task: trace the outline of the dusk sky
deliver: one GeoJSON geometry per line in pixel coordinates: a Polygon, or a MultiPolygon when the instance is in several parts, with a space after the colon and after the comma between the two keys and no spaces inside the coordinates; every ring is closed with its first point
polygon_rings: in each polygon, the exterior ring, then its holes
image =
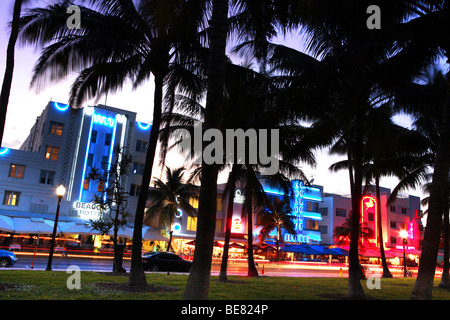
{"type": "MultiPolygon", "coordinates": [[[[66,81],[49,85],[43,90],[38,93],[35,88],[30,88],[30,83],[33,67],[39,56],[40,48],[35,48],[20,46],[16,46],[15,65],[13,83],[8,108],[7,117],[2,147],[18,148],[28,135],[30,130],[37,118],[50,100],[67,104],[71,82],[75,77],[70,78],[66,81]]],[[[137,120],[148,123],[152,121],[153,91],[153,77],[149,82],[135,91],[127,87],[120,93],[108,95],[106,103],[104,97],[97,101],[91,100],[86,104],[93,105],[99,103],[118,108],[132,111],[137,113],[137,120]]],[[[348,174],[345,170],[338,173],[330,173],[327,168],[333,163],[341,159],[337,157],[329,157],[326,149],[325,151],[317,153],[318,165],[314,169],[306,167],[304,169],[310,179],[314,177],[314,184],[324,186],[324,192],[350,195],[348,174]]],[[[9,36],[8,24],[12,18],[14,0],[0,0],[0,74],[2,82],[5,67],[7,43],[9,36]]],[[[284,43],[299,49],[301,45],[300,37],[293,37],[284,43]]],[[[391,189],[396,185],[397,179],[382,179],[382,185],[391,189]]],[[[403,125],[407,126],[411,123],[404,116],[395,118],[403,125]]],[[[34,6],[44,6],[49,1],[35,0],[30,3],[34,6]]],[[[422,196],[420,190],[410,190],[412,195],[422,196]]]]}

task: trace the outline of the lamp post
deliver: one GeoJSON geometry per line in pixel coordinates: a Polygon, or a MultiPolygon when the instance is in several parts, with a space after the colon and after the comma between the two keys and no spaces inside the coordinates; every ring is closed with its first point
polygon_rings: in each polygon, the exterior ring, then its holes
{"type": "Polygon", "coordinates": [[[405,230],[401,230],[400,233],[401,239],[402,237],[403,249],[403,259],[404,275],[405,279],[407,277],[406,262],[406,258],[405,247],[407,243],[408,232],[405,230]]]}
{"type": "Polygon", "coordinates": [[[57,208],[54,225],[51,242],[49,256],[46,271],[51,271],[52,261],[53,257],[53,253],[55,244],[55,240],[57,228],[58,221],[60,209],[60,205],[63,195],[64,197],[65,191],[66,191],[64,186],[62,185],[61,185],[56,189],[56,193],[58,198],[57,208]]]}

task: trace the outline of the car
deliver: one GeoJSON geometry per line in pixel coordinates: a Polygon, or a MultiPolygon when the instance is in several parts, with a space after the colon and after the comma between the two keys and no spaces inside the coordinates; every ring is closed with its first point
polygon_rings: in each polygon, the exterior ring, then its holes
{"type": "Polygon", "coordinates": [[[142,255],[142,261],[144,269],[156,272],[157,271],[168,271],[189,272],[192,262],[183,259],[179,256],[173,253],[169,252],[153,252],[142,255]]]}
{"type": "Polygon", "coordinates": [[[6,267],[14,265],[16,263],[17,259],[14,253],[10,251],[6,250],[0,250],[0,267],[6,267]]]}

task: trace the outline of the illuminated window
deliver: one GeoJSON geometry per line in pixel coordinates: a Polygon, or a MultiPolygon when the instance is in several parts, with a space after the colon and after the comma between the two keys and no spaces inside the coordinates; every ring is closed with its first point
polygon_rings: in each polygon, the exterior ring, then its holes
{"type": "Polygon", "coordinates": [[[56,135],[58,136],[62,136],[63,132],[64,123],[52,122],[54,121],[50,122],[50,134],[56,135]]]}
{"type": "Polygon", "coordinates": [[[217,199],[217,211],[223,211],[223,207],[222,198],[220,197],[218,198],[217,199]]]}
{"type": "Polygon", "coordinates": [[[215,232],[222,232],[223,230],[223,220],[219,219],[215,221],[217,222],[216,223],[215,232]]]}
{"type": "Polygon", "coordinates": [[[136,162],[134,163],[133,164],[133,173],[136,174],[143,174],[145,166],[145,164],[136,162]]]}
{"type": "Polygon", "coordinates": [[[90,180],[89,178],[86,178],[84,179],[83,190],[89,190],[89,186],[90,180]]]}
{"type": "Polygon", "coordinates": [[[99,181],[98,184],[98,186],[97,191],[99,192],[103,192],[104,188],[104,183],[103,181],[99,181]]]}
{"type": "Polygon", "coordinates": [[[189,203],[193,208],[198,209],[199,200],[197,198],[193,198],[191,197],[189,201],[189,203]]]}
{"type": "Polygon", "coordinates": [[[305,219],[306,221],[306,225],[305,229],[312,230],[319,230],[319,228],[318,221],[316,220],[305,219]]]}
{"type": "Polygon", "coordinates": [[[24,175],[25,167],[27,166],[15,164],[11,164],[10,166],[10,170],[9,175],[10,178],[23,179],[24,175]]]}
{"type": "Polygon", "coordinates": [[[52,185],[54,180],[55,172],[48,171],[42,170],[41,170],[40,174],[39,183],[43,184],[52,185]]]}
{"type": "Polygon", "coordinates": [[[190,217],[189,215],[187,223],[187,231],[197,231],[197,217],[190,217]]]}
{"type": "Polygon", "coordinates": [[[58,160],[59,152],[60,148],[58,147],[51,146],[47,146],[46,148],[46,152],[45,157],[46,159],[57,160],[58,160]]]}
{"type": "Polygon", "coordinates": [[[20,192],[10,191],[5,191],[3,202],[4,205],[13,206],[18,206],[19,204],[20,192]]]}
{"type": "Polygon", "coordinates": [[[318,212],[319,210],[319,204],[317,202],[313,202],[307,201],[306,204],[306,210],[309,211],[314,212],[318,212]]]}

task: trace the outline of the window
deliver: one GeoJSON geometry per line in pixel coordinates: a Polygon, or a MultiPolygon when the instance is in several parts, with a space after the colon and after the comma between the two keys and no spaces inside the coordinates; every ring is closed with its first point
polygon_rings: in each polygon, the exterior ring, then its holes
{"type": "Polygon", "coordinates": [[[405,215],[407,214],[407,208],[403,208],[402,206],[401,211],[401,213],[405,215]]]}
{"type": "Polygon", "coordinates": [[[46,148],[46,152],[45,157],[47,159],[54,160],[58,160],[58,157],[60,148],[58,147],[51,146],[47,146],[46,148]]]}
{"type": "Polygon", "coordinates": [[[18,206],[19,204],[20,192],[12,191],[5,191],[3,202],[4,205],[13,206],[18,206]]]}
{"type": "Polygon", "coordinates": [[[88,167],[92,167],[93,165],[94,158],[94,154],[90,153],[89,155],[88,153],[87,166],[88,167]]]}
{"type": "Polygon", "coordinates": [[[41,170],[40,174],[39,183],[43,184],[52,185],[53,185],[55,174],[55,172],[54,172],[49,171],[41,170]]]}
{"type": "Polygon", "coordinates": [[[219,212],[223,211],[223,206],[222,199],[223,198],[219,197],[217,199],[217,208],[216,208],[219,212]]]}
{"type": "Polygon", "coordinates": [[[187,227],[187,231],[197,231],[197,217],[192,217],[188,216],[187,227]]]}
{"type": "Polygon", "coordinates": [[[135,162],[133,165],[133,173],[136,174],[143,174],[145,165],[142,163],[135,162]]]}
{"type": "Polygon", "coordinates": [[[102,156],[101,167],[102,169],[106,171],[107,170],[108,162],[108,156],[102,156]]]}
{"type": "Polygon", "coordinates": [[[111,145],[111,141],[112,135],[111,133],[106,133],[105,138],[105,144],[106,146],[110,146],[111,145]]]}
{"type": "Polygon", "coordinates": [[[305,229],[310,230],[319,230],[319,228],[318,221],[316,220],[305,219],[306,221],[306,225],[305,229]]]}
{"type": "Polygon", "coordinates": [[[319,208],[319,212],[321,213],[321,216],[328,216],[328,208],[326,207],[322,208],[319,208]]]}
{"type": "Polygon", "coordinates": [[[336,216],[342,217],[346,217],[346,209],[338,208],[336,208],[336,216]]]}
{"type": "Polygon", "coordinates": [[[89,186],[90,180],[89,178],[86,178],[84,179],[83,190],[89,190],[89,186]]]}
{"type": "Polygon", "coordinates": [[[391,221],[390,223],[390,227],[393,229],[396,229],[396,221],[391,221]]]}
{"type": "Polygon", "coordinates": [[[217,219],[216,222],[215,230],[216,234],[218,232],[222,232],[223,230],[223,220],[219,219],[217,219]]]}
{"type": "Polygon", "coordinates": [[[99,180],[98,185],[97,191],[99,192],[103,192],[104,188],[104,183],[105,185],[104,181],[100,181],[99,180]]]}
{"type": "Polygon", "coordinates": [[[10,167],[9,177],[11,178],[22,179],[24,178],[24,174],[25,168],[27,166],[15,164],[11,164],[10,167]]]}
{"type": "Polygon", "coordinates": [[[368,216],[368,221],[372,221],[372,223],[375,219],[373,218],[375,217],[374,213],[370,213],[369,211],[368,216]]]}
{"type": "Polygon", "coordinates": [[[136,152],[140,152],[145,153],[147,148],[147,142],[141,140],[137,140],[136,142],[136,146],[135,150],[136,152]]]}
{"type": "Polygon", "coordinates": [[[397,241],[396,237],[390,237],[390,241],[392,244],[396,244],[397,242],[397,241]]]}
{"type": "Polygon", "coordinates": [[[319,210],[319,204],[317,202],[313,202],[307,201],[306,204],[306,210],[309,211],[314,212],[318,212],[319,210]]]}
{"type": "Polygon", "coordinates": [[[193,198],[191,197],[189,201],[189,203],[193,208],[198,209],[199,202],[198,198],[193,198]]]}
{"type": "Polygon", "coordinates": [[[390,211],[391,213],[395,213],[396,211],[396,207],[393,205],[390,206],[390,211]]]}
{"type": "Polygon", "coordinates": [[[328,226],[319,226],[319,229],[320,233],[324,235],[328,234],[328,226]]]}
{"type": "Polygon", "coordinates": [[[131,184],[130,189],[130,196],[139,196],[140,189],[140,185],[131,184]]]}
{"type": "Polygon", "coordinates": [[[93,130],[91,134],[91,138],[90,142],[92,143],[96,143],[97,141],[98,132],[97,130],[93,130]]]}
{"type": "Polygon", "coordinates": [[[50,122],[50,131],[49,133],[53,135],[62,136],[63,132],[64,123],[55,122],[51,121],[53,122],[50,122]]]}

